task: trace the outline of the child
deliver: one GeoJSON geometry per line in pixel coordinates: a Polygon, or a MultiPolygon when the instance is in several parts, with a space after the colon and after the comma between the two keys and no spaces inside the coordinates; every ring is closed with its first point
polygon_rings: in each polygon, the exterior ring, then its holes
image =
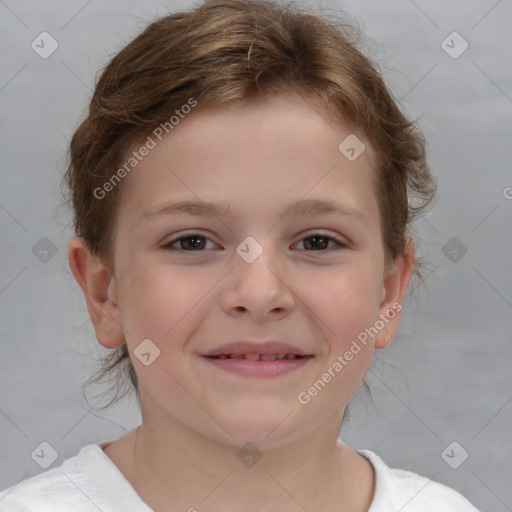
{"type": "Polygon", "coordinates": [[[404,295],[412,275],[422,276],[408,228],[432,201],[436,185],[426,164],[423,139],[397,107],[373,64],[356,49],[351,29],[307,12],[265,0],[212,0],[188,12],[172,14],[153,23],[110,62],[99,79],[87,117],[72,137],[66,183],[71,189],[76,236],[69,245],[69,265],[84,294],[98,341],[117,355],[107,366],[110,372],[125,363],[140,400],[143,424],[117,440],[88,446],[59,466],[0,493],[1,511],[238,511],[469,512],[477,510],[454,490],[410,472],[391,469],[372,451],[355,451],[337,440],[347,403],[363,381],[375,350],[388,346],[396,332],[404,295]]]}

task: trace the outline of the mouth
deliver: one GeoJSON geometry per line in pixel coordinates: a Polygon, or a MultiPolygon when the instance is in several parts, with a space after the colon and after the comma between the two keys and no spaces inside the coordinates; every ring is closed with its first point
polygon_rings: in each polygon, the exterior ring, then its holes
{"type": "Polygon", "coordinates": [[[273,361],[287,359],[285,360],[290,360],[307,357],[313,357],[311,356],[306,356],[293,353],[282,353],[280,354],[223,354],[211,356],[204,356],[209,358],[218,359],[244,359],[254,361],[273,361]]]}
{"type": "Polygon", "coordinates": [[[212,365],[219,369],[247,376],[269,377],[284,374],[302,367],[309,361],[314,358],[313,354],[308,354],[298,348],[278,342],[269,341],[263,343],[237,342],[223,345],[205,354],[202,354],[202,358],[212,365]]]}

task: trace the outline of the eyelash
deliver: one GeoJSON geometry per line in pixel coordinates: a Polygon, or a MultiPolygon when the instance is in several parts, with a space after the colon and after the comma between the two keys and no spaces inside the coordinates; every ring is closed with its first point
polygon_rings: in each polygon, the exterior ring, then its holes
{"type": "MultiPolygon", "coordinates": [[[[314,232],[305,237],[300,240],[301,241],[318,236],[325,239],[329,241],[333,241],[338,244],[338,246],[330,249],[304,250],[302,251],[309,252],[335,252],[347,249],[349,247],[347,243],[340,239],[336,237],[325,235],[321,233],[316,233],[314,232]]],[[[212,241],[208,238],[198,233],[193,232],[174,238],[162,246],[162,249],[167,250],[187,252],[204,252],[205,249],[197,251],[174,248],[172,246],[181,241],[190,238],[197,237],[212,241]]]]}

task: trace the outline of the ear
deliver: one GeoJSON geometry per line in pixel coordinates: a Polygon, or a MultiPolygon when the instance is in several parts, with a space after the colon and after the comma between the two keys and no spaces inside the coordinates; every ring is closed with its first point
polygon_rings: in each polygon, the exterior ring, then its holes
{"type": "Polygon", "coordinates": [[[83,238],[76,237],[71,240],[68,249],[68,258],[70,269],[81,288],[85,298],[89,314],[94,327],[97,339],[104,347],[113,349],[122,344],[125,340],[117,296],[117,288],[115,278],[100,260],[90,252],[83,238]]]}
{"type": "Polygon", "coordinates": [[[375,343],[374,347],[378,349],[387,347],[395,335],[398,327],[403,298],[411,277],[414,259],[415,250],[413,241],[409,238],[406,243],[405,256],[397,258],[386,272],[382,289],[382,298],[379,308],[379,319],[384,323],[384,327],[380,330],[374,339],[375,343]]]}

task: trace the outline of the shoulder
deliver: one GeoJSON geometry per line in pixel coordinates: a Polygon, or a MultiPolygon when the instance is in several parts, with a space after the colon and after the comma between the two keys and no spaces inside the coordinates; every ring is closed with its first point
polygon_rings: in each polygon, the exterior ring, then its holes
{"type": "Polygon", "coordinates": [[[14,485],[0,493],[0,512],[57,512],[69,510],[72,505],[74,510],[84,512],[91,509],[83,507],[83,499],[80,499],[80,487],[84,482],[84,467],[94,456],[94,445],[90,445],[81,449],[79,454],[65,460],[61,466],[44,472],[20,482],[14,485]]]}
{"type": "Polygon", "coordinates": [[[405,470],[389,468],[379,456],[368,450],[358,450],[358,453],[367,458],[373,465],[376,478],[374,499],[368,512],[379,512],[401,510],[401,512],[430,512],[434,510],[438,512],[479,512],[469,501],[456,491],[440,483],[415,473],[405,470]]]}
{"type": "MultiPolygon", "coordinates": [[[[93,444],[82,448],[78,455],[65,460],[61,466],[44,472],[14,485],[0,493],[0,512],[96,512],[100,510],[112,510],[112,504],[126,504],[128,509],[135,504],[139,505],[135,492],[110,460],[103,452],[99,444],[93,444]]],[[[140,508],[132,507],[132,510],[146,510],[145,507],[140,508]]]]}
{"type": "Polygon", "coordinates": [[[20,482],[1,492],[0,493],[0,512],[30,512],[34,511],[41,512],[50,512],[52,506],[51,504],[56,496],[65,494],[65,487],[64,476],[60,468],[56,468],[32,477],[20,482]]]}

